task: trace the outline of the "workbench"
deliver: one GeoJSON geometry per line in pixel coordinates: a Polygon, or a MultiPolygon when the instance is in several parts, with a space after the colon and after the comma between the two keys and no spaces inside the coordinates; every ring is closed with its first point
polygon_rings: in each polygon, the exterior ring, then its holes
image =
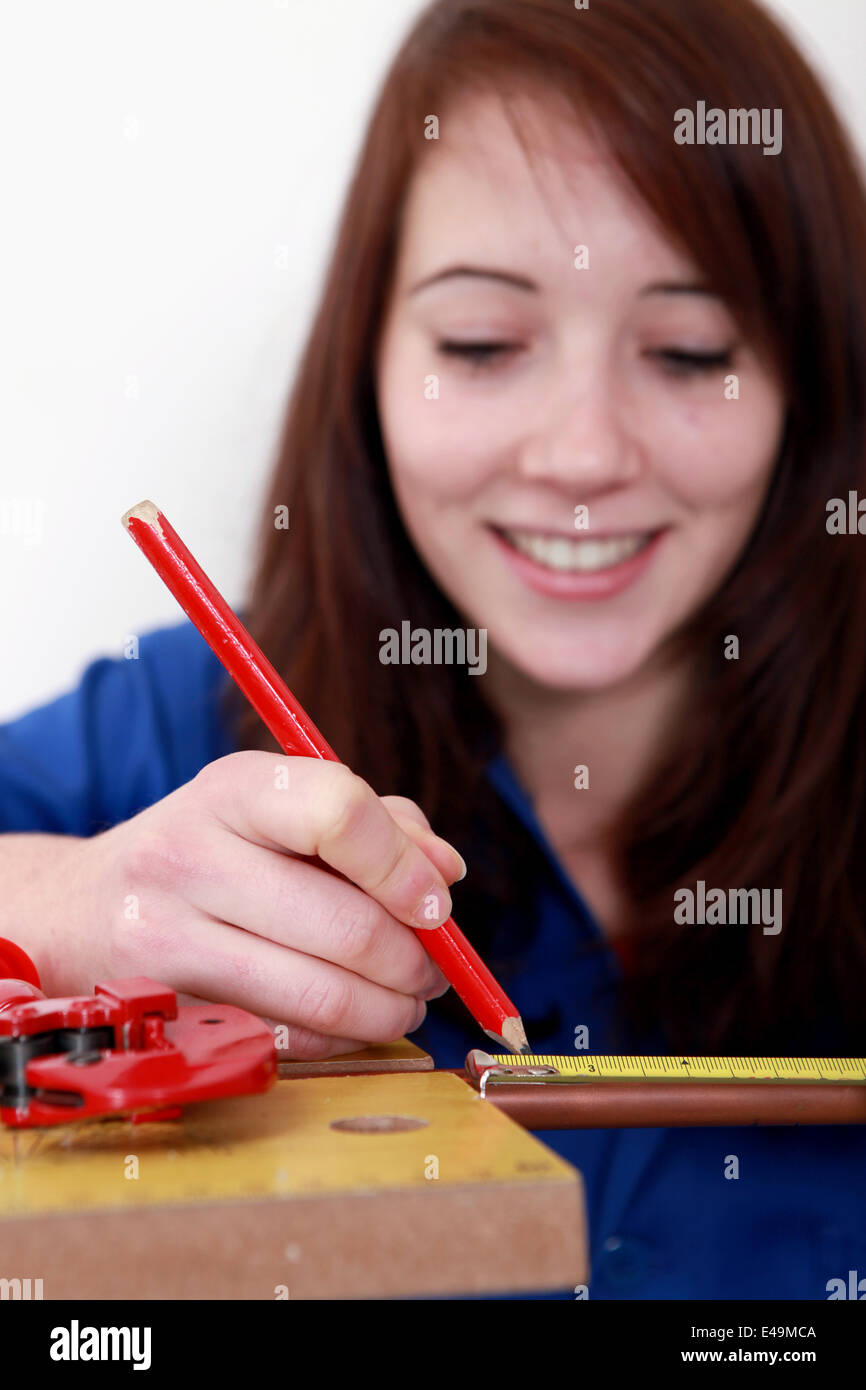
{"type": "Polygon", "coordinates": [[[584,1195],[581,1174],[452,1072],[435,1072],[432,1059],[405,1040],[323,1063],[280,1063],[278,1082],[264,1093],[190,1105],[180,1119],[134,1123],[127,1118],[89,1120],[42,1129],[0,1130],[0,1278],[41,1280],[44,1299],[355,1299],[539,1291],[584,1284],[588,1277],[584,1195]]]}

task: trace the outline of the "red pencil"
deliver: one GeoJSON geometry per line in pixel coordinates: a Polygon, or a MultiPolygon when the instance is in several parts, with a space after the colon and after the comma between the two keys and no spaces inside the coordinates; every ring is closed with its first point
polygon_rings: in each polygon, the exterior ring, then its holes
{"type": "MultiPolygon", "coordinates": [[[[124,514],[122,521],[131,536],[287,754],[340,761],[265,656],[227,604],[162,513],[153,503],[145,500],[124,514]]],[[[531,1052],[518,1011],[450,916],[440,927],[431,929],[411,928],[485,1032],[514,1054],[531,1052]]]]}

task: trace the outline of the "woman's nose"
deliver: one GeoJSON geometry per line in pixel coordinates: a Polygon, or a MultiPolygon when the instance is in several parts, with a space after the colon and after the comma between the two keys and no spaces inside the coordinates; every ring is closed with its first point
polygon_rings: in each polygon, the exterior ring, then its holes
{"type": "Polygon", "coordinates": [[[580,385],[563,391],[557,403],[546,403],[532,424],[520,452],[519,469],[522,477],[537,481],[547,481],[579,490],[582,496],[622,485],[639,475],[641,465],[641,448],[630,426],[627,408],[607,374],[599,371],[584,379],[580,385]]]}

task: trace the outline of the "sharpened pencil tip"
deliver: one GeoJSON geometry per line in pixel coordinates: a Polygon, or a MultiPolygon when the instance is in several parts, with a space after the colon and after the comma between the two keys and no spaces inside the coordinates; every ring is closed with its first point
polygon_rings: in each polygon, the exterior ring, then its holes
{"type": "Polygon", "coordinates": [[[527,1039],[520,1016],[504,1019],[501,1034],[496,1034],[489,1030],[485,1030],[490,1036],[503,1045],[512,1054],[531,1054],[532,1050],[527,1039]]]}

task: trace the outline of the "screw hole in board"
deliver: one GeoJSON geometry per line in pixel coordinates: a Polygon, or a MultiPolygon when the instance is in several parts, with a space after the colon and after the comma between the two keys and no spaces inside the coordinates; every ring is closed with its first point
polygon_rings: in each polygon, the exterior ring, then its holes
{"type": "Polygon", "coordinates": [[[426,1127],[428,1122],[417,1118],[397,1115],[369,1115],[343,1119],[331,1122],[330,1128],[341,1132],[358,1133],[393,1133],[410,1131],[426,1127]]]}

